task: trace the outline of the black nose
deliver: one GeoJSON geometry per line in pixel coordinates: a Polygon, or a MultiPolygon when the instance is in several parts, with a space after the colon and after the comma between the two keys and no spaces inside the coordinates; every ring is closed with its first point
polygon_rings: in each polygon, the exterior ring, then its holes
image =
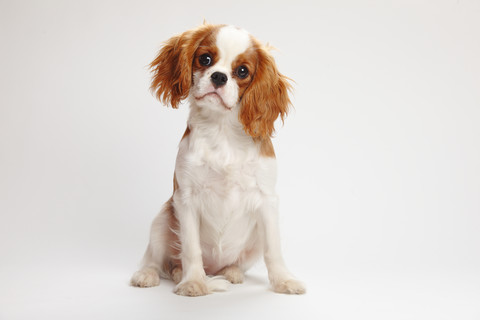
{"type": "Polygon", "coordinates": [[[211,75],[211,80],[215,87],[217,88],[221,87],[225,85],[228,79],[228,78],[224,73],[218,72],[216,72],[211,75]]]}

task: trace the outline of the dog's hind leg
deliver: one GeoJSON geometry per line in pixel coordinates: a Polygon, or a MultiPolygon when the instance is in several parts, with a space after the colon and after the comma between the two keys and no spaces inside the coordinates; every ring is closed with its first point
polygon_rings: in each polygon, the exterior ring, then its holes
{"type": "Polygon", "coordinates": [[[171,199],[165,205],[161,211],[154,220],[151,227],[150,240],[142,261],[140,270],[134,273],[131,279],[130,284],[137,287],[151,287],[159,285],[160,281],[160,277],[165,278],[171,278],[169,264],[176,252],[180,250],[175,247],[178,245],[176,231],[178,227],[178,223],[174,215],[174,210],[171,199]]]}

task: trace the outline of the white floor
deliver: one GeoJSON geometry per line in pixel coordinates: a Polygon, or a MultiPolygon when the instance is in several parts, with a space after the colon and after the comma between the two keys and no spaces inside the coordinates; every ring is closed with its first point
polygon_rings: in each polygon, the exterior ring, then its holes
{"type": "Polygon", "coordinates": [[[436,273],[387,273],[315,270],[307,267],[301,274],[308,285],[308,294],[301,296],[291,296],[275,294],[267,289],[266,275],[261,266],[255,267],[248,275],[244,284],[231,286],[227,292],[220,292],[206,297],[192,298],[180,297],[172,293],[173,283],[165,280],[159,287],[144,289],[130,287],[127,282],[131,272],[123,267],[99,267],[89,265],[72,267],[46,268],[39,267],[31,268],[11,267],[9,271],[2,269],[0,275],[0,319],[192,319],[390,319],[463,319],[480,319],[480,274],[436,273]]]}

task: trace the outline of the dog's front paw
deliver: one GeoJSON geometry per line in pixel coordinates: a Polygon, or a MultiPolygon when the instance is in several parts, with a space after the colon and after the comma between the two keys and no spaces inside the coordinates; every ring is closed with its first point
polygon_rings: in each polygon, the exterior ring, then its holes
{"type": "Polygon", "coordinates": [[[289,294],[303,294],[307,291],[303,283],[295,279],[287,279],[289,280],[280,281],[273,284],[273,290],[278,293],[289,294]]]}
{"type": "Polygon", "coordinates": [[[204,281],[192,280],[194,281],[190,281],[182,282],[177,285],[174,292],[179,295],[193,297],[207,295],[209,292],[208,288],[205,282],[204,281]]]}
{"type": "Polygon", "coordinates": [[[135,272],[131,279],[130,283],[132,286],[141,287],[149,287],[158,286],[160,282],[160,278],[158,274],[154,269],[150,268],[145,268],[135,272]]]}

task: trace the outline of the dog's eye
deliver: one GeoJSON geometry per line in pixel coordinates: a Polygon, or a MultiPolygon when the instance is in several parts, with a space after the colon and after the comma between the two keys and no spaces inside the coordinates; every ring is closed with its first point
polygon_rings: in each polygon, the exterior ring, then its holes
{"type": "Polygon", "coordinates": [[[202,66],[210,66],[212,62],[212,58],[209,54],[205,53],[207,54],[203,54],[199,57],[199,61],[202,66]]]}
{"type": "Polygon", "coordinates": [[[248,68],[242,65],[243,66],[238,67],[236,71],[237,76],[242,79],[244,79],[249,75],[249,71],[248,68]]]}

